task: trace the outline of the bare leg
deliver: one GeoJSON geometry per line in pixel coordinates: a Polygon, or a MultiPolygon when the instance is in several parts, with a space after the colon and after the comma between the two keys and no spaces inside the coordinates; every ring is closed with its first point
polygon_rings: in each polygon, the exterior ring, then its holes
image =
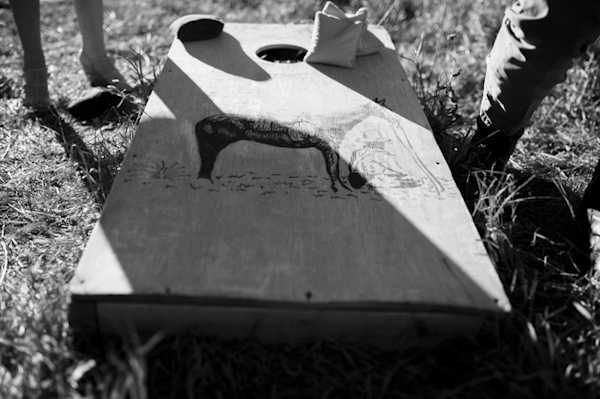
{"type": "Polygon", "coordinates": [[[107,56],[104,39],[103,20],[103,0],[74,0],[74,4],[82,37],[82,49],[80,55],[80,60],[90,83],[94,86],[113,86],[122,91],[131,91],[131,87],[127,84],[126,80],[114,66],[107,56]]]}
{"type": "Polygon", "coordinates": [[[48,76],[46,66],[45,58],[42,46],[40,23],[40,4],[39,0],[9,0],[23,49],[23,64],[25,85],[24,88],[25,95],[24,104],[36,108],[45,108],[51,105],[51,102],[48,91],[48,76]]]}
{"type": "Polygon", "coordinates": [[[23,63],[24,69],[41,69],[46,67],[44,54],[42,49],[40,23],[40,4],[39,0],[10,0],[11,7],[15,22],[22,45],[23,51],[23,63]]]}
{"type": "Polygon", "coordinates": [[[104,40],[103,21],[103,0],[74,0],[74,4],[82,39],[82,48],[85,53],[92,61],[106,56],[106,52],[104,40]]]}

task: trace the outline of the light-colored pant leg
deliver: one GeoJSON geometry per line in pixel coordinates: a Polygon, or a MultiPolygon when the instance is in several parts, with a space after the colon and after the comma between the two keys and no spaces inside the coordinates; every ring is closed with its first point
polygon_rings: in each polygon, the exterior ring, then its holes
{"type": "Polygon", "coordinates": [[[495,130],[500,129],[507,133],[516,131],[527,123],[541,102],[555,85],[564,81],[567,71],[573,64],[573,59],[583,55],[600,34],[600,0],[520,0],[506,10],[502,26],[498,34],[492,50],[486,61],[487,67],[480,116],[484,123],[495,130]]]}

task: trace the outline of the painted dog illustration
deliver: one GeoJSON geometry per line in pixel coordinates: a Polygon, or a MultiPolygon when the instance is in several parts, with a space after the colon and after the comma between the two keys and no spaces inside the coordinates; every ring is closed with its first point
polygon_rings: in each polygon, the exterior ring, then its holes
{"type": "MultiPolygon", "coordinates": [[[[313,115],[305,120],[301,117],[295,122],[285,124],[265,117],[253,117],[230,114],[219,114],[208,117],[197,123],[195,131],[201,162],[198,178],[204,178],[212,181],[212,172],[219,153],[232,143],[244,140],[280,147],[301,149],[308,148],[317,148],[323,156],[333,191],[337,192],[340,186],[352,191],[340,177],[340,162],[339,147],[347,133],[370,116],[382,118],[390,124],[396,132],[401,132],[400,117],[384,105],[384,101],[373,101],[361,105],[352,110],[321,115],[313,115]]],[[[365,176],[357,180],[357,172],[348,175],[348,182],[356,189],[366,184],[365,176]]],[[[415,163],[429,179],[435,180],[432,174],[418,157],[413,156],[415,163]]],[[[398,143],[403,142],[398,135],[398,143]]]]}
{"type": "Polygon", "coordinates": [[[205,118],[196,124],[195,132],[201,159],[201,166],[197,178],[204,178],[212,181],[212,173],[218,154],[228,146],[238,141],[244,140],[278,147],[302,149],[314,148],[320,151],[323,156],[331,183],[332,190],[337,192],[339,185],[350,190],[339,178],[339,156],[333,147],[325,140],[307,131],[284,125],[273,120],[262,118],[253,118],[230,114],[220,114],[205,118]]]}

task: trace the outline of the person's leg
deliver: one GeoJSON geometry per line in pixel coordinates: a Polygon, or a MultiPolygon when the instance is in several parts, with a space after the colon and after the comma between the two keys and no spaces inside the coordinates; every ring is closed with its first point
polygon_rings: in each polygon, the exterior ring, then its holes
{"type": "Polygon", "coordinates": [[[51,101],[49,96],[47,83],[48,79],[45,58],[42,45],[40,23],[40,5],[39,0],[9,0],[17,29],[21,42],[23,50],[23,63],[25,86],[24,85],[25,97],[24,103],[27,105],[46,107],[50,105],[51,101]]]}
{"type": "Polygon", "coordinates": [[[103,0],[74,0],[74,4],[82,39],[82,51],[92,60],[98,59],[106,56],[106,51],[104,39],[103,20],[103,0]]]}
{"type": "Polygon", "coordinates": [[[107,56],[104,39],[103,20],[103,4],[102,0],[74,0],[74,4],[82,37],[82,49],[80,53],[80,60],[84,70],[90,82],[94,86],[115,86],[117,89],[127,91],[131,90],[125,79],[114,66],[107,56]]]}
{"type": "Polygon", "coordinates": [[[555,85],[564,81],[566,72],[573,64],[573,59],[585,54],[589,45],[600,35],[600,2],[593,0],[580,0],[576,5],[570,0],[521,0],[506,10],[505,17],[491,52],[486,61],[487,66],[483,97],[481,104],[476,140],[484,141],[492,161],[496,159],[502,163],[507,161],[523,131],[524,127],[541,102],[555,85]]]}
{"type": "MultiPolygon", "coordinates": [[[[490,161],[499,160],[501,164],[508,160],[525,126],[541,102],[555,85],[565,80],[567,70],[573,65],[573,59],[583,55],[600,34],[600,0],[580,0],[576,3],[571,0],[521,0],[508,9],[502,26],[487,61],[487,68],[483,96],[475,139],[483,143],[490,161]]],[[[600,272],[600,167],[599,163],[582,199],[580,214],[586,218],[589,226],[591,259],[596,273],[600,272]]]]}
{"type": "Polygon", "coordinates": [[[20,38],[23,50],[23,65],[25,69],[40,69],[46,67],[45,59],[41,40],[40,17],[40,4],[39,0],[10,0],[10,4],[19,36],[20,38]]]}

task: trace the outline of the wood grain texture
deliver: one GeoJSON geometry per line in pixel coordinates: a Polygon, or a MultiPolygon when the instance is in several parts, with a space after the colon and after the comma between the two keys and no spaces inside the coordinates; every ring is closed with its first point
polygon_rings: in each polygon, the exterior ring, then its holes
{"type": "MultiPolygon", "coordinates": [[[[312,306],[404,312],[417,309],[420,315],[461,314],[503,313],[511,309],[506,296],[401,65],[387,33],[380,27],[369,28],[387,47],[377,54],[358,58],[354,70],[307,63],[282,64],[260,60],[255,53],[266,46],[285,44],[309,48],[312,25],[287,25],[227,24],[221,36],[211,41],[185,43],[175,40],[100,220],[91,237],[72,282],[73,303],[117,296],[127,303],[143,297],[146,309],[138,319],[154,317],[149,301],[159,304],[176,297],[181,309],[173,319],[184,318],[186,302],[255,301],[276,306],[288,303],[309,310],[312,306]],[[385,107],[372,100],[385,100],[385,107]]],[[[134,309],[129,303],[120,314],[124,317],[134,309]]],[[[243,325],[250,317],[238,317],[243,325]]]]}

